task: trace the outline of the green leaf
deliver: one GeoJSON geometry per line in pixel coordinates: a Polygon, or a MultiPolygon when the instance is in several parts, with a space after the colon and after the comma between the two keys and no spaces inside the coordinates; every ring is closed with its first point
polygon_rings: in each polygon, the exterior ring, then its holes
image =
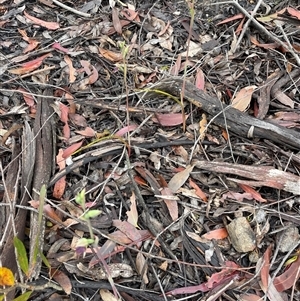
{"type": "Polygon", "coordinates": [[[88,219],[96,217],[102,213],[102,212],[103,211],[99,210],[94,209],[96,210],[91,210],[84,214],[83,218],[87,220],[88,219]]]}
{"type": "Polygon", "coordinates": [[[47,267],[49,269],[51,269],[51,266],[48,260],[44,254],[42,253],[40,253],[41,258],[43,262],[47,267]]]}
{"type": "Polygon", "coordinates": [[[80,239],[79,239],[76,245],[76,247],[87,247],[89,245],[94,243],[94,240],[92,239],[82,238],[80,239]]]}
{"type": "Polygon", "coordinates": [[[33,291],[30,291],[26,292],[18,297],[12,300],[15,301],[27,301],[29,299],[32,292],[33,291]]]}
{"type": "Polygon", "coordinates": [[[76,195],[75,198],[76,203],[80,205],[84,208],[85,206],[85,189],[84,189],[76,195]]]}
{"type": "Polygon", "coordinates": [[[14,237],[13,241],[16,252],[18,263],[21,269],[26,276],[28,276],[29,267],[27,253],[26,254],[26,249],[23,243],[18,237],[14,237]]]}

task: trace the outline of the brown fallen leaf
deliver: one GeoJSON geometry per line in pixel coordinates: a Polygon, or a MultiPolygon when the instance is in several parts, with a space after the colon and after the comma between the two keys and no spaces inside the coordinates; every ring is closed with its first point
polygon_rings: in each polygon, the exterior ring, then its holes
{"type": "Polygon", "coordinates": [[[79,141],[81,142],[75,143],[73,144],[64,150],[63,153],[62,158],[66,159],[67,158],[69,157],[82,146],[83,141],[79,141]]]}
{"type": "Polygon", "coordinates": [[[296,283],[300,276],[299,270],[300,268],[300,256],[298,256],[297,260],[291,264],[289,268],[283,273],[275,278],[274,281],[274,285],[278,291],[278,292],[282,292],[292,287],[296,283]]]}
{"type": "Polygon", "coordinates": [[[188,165],[184,170],[179,172],[173,176],[168,185],[168,186],[173,193],[175,193],[186,181],[189,177],[194,167],[194,165],[188,165]]]}
{"type": "Polygon", "coordinates": [[[170,215],[173,221],[174,221],[178,219],[178,204],[176,199],[171,199],[174,197],[173,194],[173,193],[170,188],[166,187],[165,187],[161,190],[161,194],[166,205],[168,209],[170,215]]]}
{"type": "MultiPolygon", "coordinates": [[[[66,184],[66,176],[64,176],[58,180],[55,184],[53,190],[53,197],[59,199],[63,196],[65,190],[66,184]]],[[[63,155],[63,151],[60,147],[57,157],[56,155],[56,163],[59,167],[59,171],[60,170],[64,169],[66,165],[66,161],[65,160],[62,156],[63,155]]]]}
{"type": "Polygon", "coordinates": [[[67,64],[69,68],[69,83],[71,83],[75,82],[76,78],[75,72],[76,74],[76,70],[73,66],[73,64],[69,56],[68,55],[64,55],[64,59],[67,64]]]}
{"type": "Polygon", "coordinates": [[[122,25],[119,18],[118,13],[118,9],[114,7],[112,9],[112,17],[113,25],[117,33],[121,35],[122,33],[122,25]]]}
{"type": "Polygon", "coordinates": [[[134,192],[132,192],[132,194],[130,198],[130,210],[126,212],[126,214],[128,217],[128,222],[137,228],[138,228],[138,213],[137,209],[136,198],[134,192]]]}
{"type": "Polygon", "coordinates": [[[251,101],[252,95],[257,86],[253,85],[252,86],[248,86],[243,88],[238,92],[233,100],[232,99],[231,106],[243,112],[247,110],[249,106],[251,101]]]}
{"type": "Polygon", "coordinates": [[[57,22],[47,22],[37,18],[30,15],[24,11],[24,15],[35,24],[39,25],[46,28],[50,30],[55,30],[61,27],[59,25],[57,22]]]}
{"type": "MultiPolygon", "coordinates": [[[[174,126],[182,124],[184,120],[183,117],[183,115],[179,113],[172,113],[168,114],[155,114],[155,117],[152,118],[153,121],[156,122],[160,123],[162,126],[174,126]]],[[[188,116],[189,115],[185,115],[185,121],[188,116]]]]}
{"type": "Polygon", "coordinates": [[[59,284],[63,289],[67,295],[70,295],[72,290],[72,285],[70,280],[68,276],[63,272],[57,269],[53,268],[51,268],[49,273],[51,277],[52,278],[59,283],[59,284]]]}
{"type": "Polygon", "coordinates": [[[203,238],[211,240],[212,239],[223,239],[227,237],[228,237],[228,233],[226,229],[227,228],[222,228],[218,229],[212,230],[208,232],[201,236],[203,237],[203,238]]]}
{"type": "Polygon", "coordinates": [[[46,54],[33,60],[22,64],[20,68],[12,69],[7,71],[13,74],[20,75],[26,74],[30,72],[35,70],[40,67],[43,62],[43,60],[52,55],[50,53],[46,54]]]}

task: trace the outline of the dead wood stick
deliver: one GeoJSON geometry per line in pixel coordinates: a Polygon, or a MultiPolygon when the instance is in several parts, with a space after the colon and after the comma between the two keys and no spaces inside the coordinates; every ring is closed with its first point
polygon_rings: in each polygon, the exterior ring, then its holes
{"type": "MultiPolygon", "coordinates": [[[[53,132],[53,125],[51,121],[53,109],[52,110],[51,104],[53,101],[51,97],[53,94],[51,89],[46,89],[43,94],[49,97],[44,99],[40,98],[38,100],[37,110],[34,128],[34,133],[36,136],[36,151],[35,162],[32,185],[32,196],[34,200],[38,200],[40,196],[36,193],[39,192],[44,184],[48,185],[52,170],[53,154],[53,145],[54,141],[53,132]]],[[[45,226],[45,220],[42,221],[42,225],[39,224],[38,215],[36,212],[31,212],[30,235],[30,268],[32,272],[31,279],[37,279],[39,276],[41,264],[41,254],[43,250],[43,246],[45,226]],[[38,249],[38,255],[36,255],[36,249],[38,249]]]]}
{"type": "MultiPolygon", "coordinates": [[[[227,126],[228,130],[233,133],[248,138],[265,138],[282,145],[290,148],[299,150],[300,146],[300,133],[292,129],[285,128],[267,121],[257,119],[230,106],[221,103],[221,101],[196,88],[195,86],[190,83],[186,82],[184,92],[184,98],[200,107],[208,114],[210,119],[213,119],[213,123],[224,128],[227,126]]],[[[162,82],[155,86],[155,90],[161,90],[177,97],[181,97],[183,80],[178,78],[172,78],[161,81],[162,82]]]]}

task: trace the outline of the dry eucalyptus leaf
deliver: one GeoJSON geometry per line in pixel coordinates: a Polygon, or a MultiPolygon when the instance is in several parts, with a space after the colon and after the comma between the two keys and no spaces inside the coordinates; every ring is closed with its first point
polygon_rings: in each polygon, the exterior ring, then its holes
{"type": "Polygon", "coordinates": [[[190,165],[184,170],[179,172],[173,176],[168,185],[168,186],[173,193],[175,193],[186,181],[189,177],[194,167],[194,165],[190,165]]]}

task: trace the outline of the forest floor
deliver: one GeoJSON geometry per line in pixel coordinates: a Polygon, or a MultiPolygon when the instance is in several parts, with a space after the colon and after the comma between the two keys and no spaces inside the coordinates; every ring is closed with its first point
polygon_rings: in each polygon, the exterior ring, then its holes
{"type": "Polygon", "coordinates": [[[46,0],[0,0],[0,300],[123,300],[127,301],[206,300],[250,301],[267,300],[275,301],[300,300],[299,284],[300,270],[300,214],[300,10],[298,1],[138,1],[88,0],[68,1],[46,0]]]}

